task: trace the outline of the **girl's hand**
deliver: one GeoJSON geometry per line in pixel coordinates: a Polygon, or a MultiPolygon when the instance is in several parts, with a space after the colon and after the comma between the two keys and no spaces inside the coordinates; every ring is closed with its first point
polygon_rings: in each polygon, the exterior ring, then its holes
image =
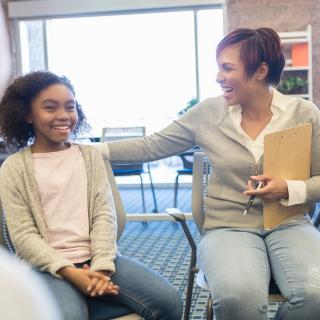
{"type": "MultiPolygon", "coordinates": [[[[109,281],[106,282],[96,278],[92,279],[90,283],[87,288],[88,293],[93,297],[97,295],[101,296],[104,295],[108,294],[117,295],[119,292],[119,286],[115,285],[112,281],[111,282],[109,276],[110,272],[108,271],[95,271],[97,272],[108,277],[109,281]]],[[[83,264],[83,269],[88,270],[90,270],[90,268],[86,263],[84,266],[83,264]]]]}
{"type": "Polygon", "coordinates": [[[101,296],[109,294],[114,295],[118,295],[119,291],[119,286],[115,285],[112,281],[105,282],[101,280],[94,279],[89,285],[87,289],[90,294],[91,297],[94,297],[98,295],[101,296]]]}
{"type": "Polygon", "coordinates": [[[260,198],[265,201],[273,201],[283,199],[287,199],[289,195],[288,190],[287,182],[283,179],[273,178],[275,177],[264,175],[260,175],[256,176],[251,176],[248,182],[248,189],[242,193],[249,196],[254,195],[260,198]],[[263,187],[258,190],[255,189],[252,180],[257,182],[258,184],[262,179],[263,183],[263,187]]]}
{"type": "Polygon", "coordinates": [[[64,267],[60,269],[57,273],[62,276],[64,280],[68,281],[77,287],[80,291],[86,295],[90,295],[90,290],[87,290],[90,288],[90,284],[93,280],[96,282],[102,281],[104,283],[108,283],[110,280],[110,278],[99,272],[95,272],[90,270],[83,269],[79,269],[74,267],[71,267],[67,266],[69,267],[64,267]]]}

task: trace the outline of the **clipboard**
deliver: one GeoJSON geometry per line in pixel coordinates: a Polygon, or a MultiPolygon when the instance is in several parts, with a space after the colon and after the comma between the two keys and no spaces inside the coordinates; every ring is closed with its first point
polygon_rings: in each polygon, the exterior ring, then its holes
{"type": "MultiPolygon", "coordinates": [[[[312,128],[311,123],[307,123],[302,125],[272,133],[265,136],[264,141],[264,174],[290,180],[305,180],[310,178],[311,148],[312,128]]],[[[302,204],[291,206],[284,206],[277,201],[271,201],[263,203],[263,210],[264,228],[270,229],[289,219],[294,219],[295,216],[300,216],[305,213],[310,209],[308,205],[302,204]]]]}

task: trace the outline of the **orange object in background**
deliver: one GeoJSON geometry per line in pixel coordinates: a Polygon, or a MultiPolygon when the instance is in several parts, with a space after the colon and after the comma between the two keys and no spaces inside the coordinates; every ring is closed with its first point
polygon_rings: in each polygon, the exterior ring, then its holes
{"type": "Polygon", "coordinates": [[[300,66],[305,67],[309,65],[309,61],[308,44],[306,43],[301,43],[299,44],[293,44],[292,47],[291,51],[292,65],[294,67],[298,67],[300,66]]]}

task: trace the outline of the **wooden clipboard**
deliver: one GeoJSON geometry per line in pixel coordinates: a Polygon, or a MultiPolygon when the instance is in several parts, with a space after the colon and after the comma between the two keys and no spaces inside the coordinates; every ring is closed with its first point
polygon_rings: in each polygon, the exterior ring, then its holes
{"type": "MultiPolygon", "coordinates": [[[[311,147],[312,129],[312,125],[308,123],[266,135],[264,139],[264,174],[290,180],[307,180],[310,176],[311,147]]],[[[309,211],[309,206],[305,204],[290,206],[284,206],[277,201],[273,201],[271,202],[264,202],[263,208],[264,228],[269,229],[274,227],[289,219],[309,211]]]]}

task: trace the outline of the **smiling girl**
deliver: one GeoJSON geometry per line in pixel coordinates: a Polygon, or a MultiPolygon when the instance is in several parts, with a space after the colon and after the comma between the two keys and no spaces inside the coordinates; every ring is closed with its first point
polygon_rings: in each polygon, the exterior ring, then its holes
{"type": "MultiPolygon", "coordinates": [[[[117,231],[116,218],[112,195],[102,157],[96,147],[73,144],[70,140],[78,132],[88,127],[83,111],[75,98],[75,92],[69,80],[49,72],[34,72],[18,78],[8,87],[0,103],[0,122],[1,132],[6,142],[16,145],[21,150],[7,159],[0,168],[0,194],[9,232],[16,254],[28,262],[39,271],[41,276],[48,284],[56,298],[66,320],[85,320],[89,318],[88,307],[95,298],[113,303],[122,304],[147,319],[180,320],[182,307],[178,292],[162,277],[148,268],[123,256],[117,254],[116,237],[117,231]]],[[[95,309],[91,308],[91,317],[95,317],[95,309]]]]}
{"type": "Polygon", "coordinates": [[[316,320],[320,314],[320,234],[313,226],[307,214],[301,214],[271,230],[263,230],[262,200],[282,201],[283,206],[320,201],[320,112],[312,102],[295,97],[283,95],[275,89],[280,80],[285,63],[279,37],[275,31],[269,28],[249,29],[236,29],[219,42],[216,52],[218,68],[217,80],[223,91],[223,95],[206,100],[194,107],[179,119],[161,131],[142,139],[114,142],[101,146],[104,156],[117,163],[131,163],[147,162],[178,154],[198,145],[208,158],[212,167],[205,202],[205,217],[203,235],[198,248],[198,259],[209,286],[213,300],[213,306],[217,320],[267,320],[267,314],[269,281],[272,275],[286,301],[282,303],[276,315],[275,319],[297,320],[301,319],[316,320]],[[310,122],[313,128],[311,178],[304,181],[291,181],[263,175],[263,152],[264,136],[268,133],[310,122]],[[242,214],[251,194],[258,196],[247,214],[242,214]],[[265,186],[253,191],[252,182],[263,181],[265,186]]]}

